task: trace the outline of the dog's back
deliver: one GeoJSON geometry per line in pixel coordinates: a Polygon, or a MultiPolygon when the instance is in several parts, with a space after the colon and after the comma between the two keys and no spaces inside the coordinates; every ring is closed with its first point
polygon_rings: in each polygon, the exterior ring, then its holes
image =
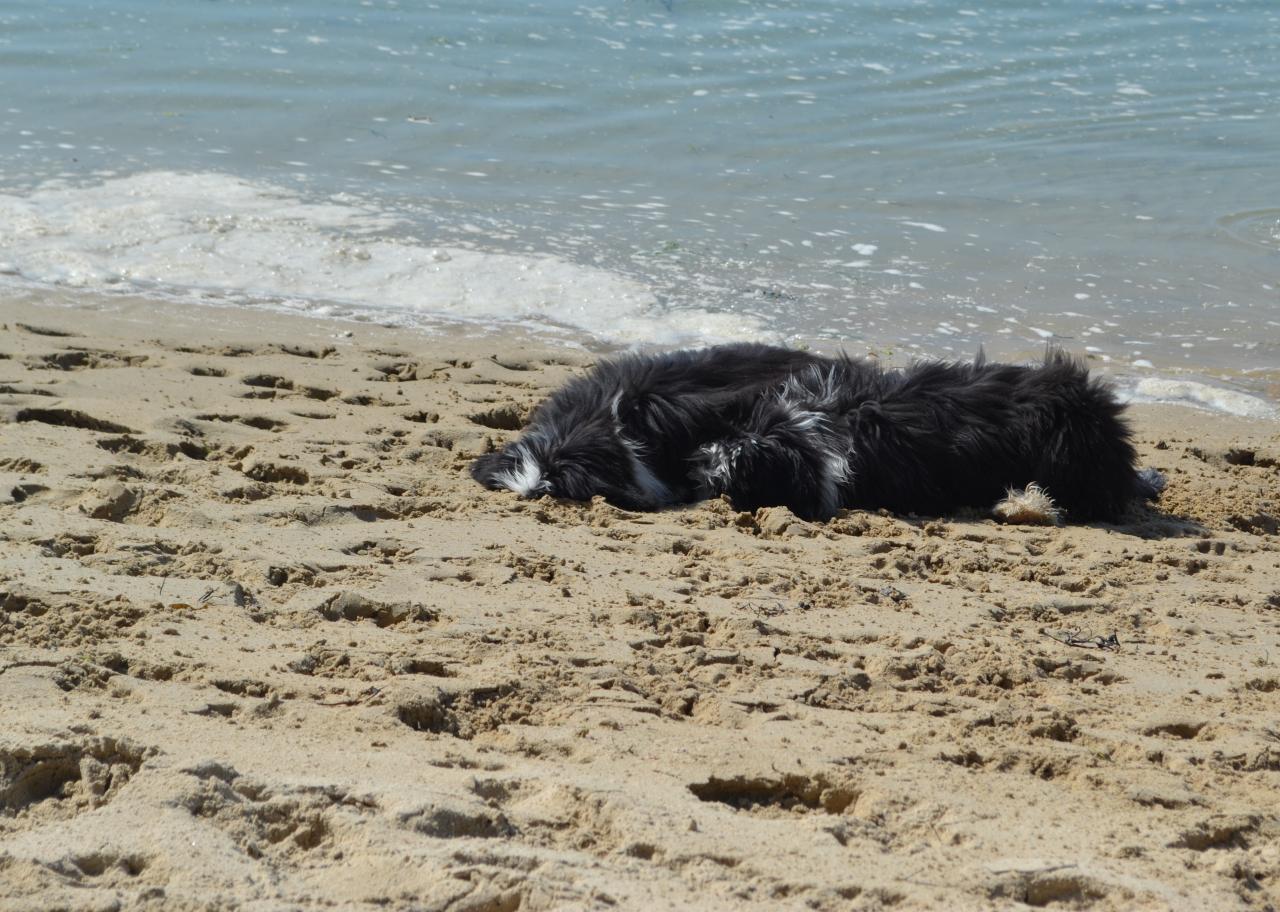
{"type": "Polygon", "coordinates": [[[989,507],[1009,488],[1022,488],[1034,483],[1048,490],[1060,507],[1075,521],[1114,519],[1140,490],[1129,429],[1120,417],[1123,407],[1103,382],[1090,378],[1086,368],[1062,352],[1051,352],[1042,365],[1034,367],[984,363],[981,359],[970,364],[930,363],[916,365],[889,379],[879,396],[864,400],[844,413],[851,440],[851,473],[858,479],[847,506],[882,507],[904,512],[944,512],[962,506],[989,507]]]}

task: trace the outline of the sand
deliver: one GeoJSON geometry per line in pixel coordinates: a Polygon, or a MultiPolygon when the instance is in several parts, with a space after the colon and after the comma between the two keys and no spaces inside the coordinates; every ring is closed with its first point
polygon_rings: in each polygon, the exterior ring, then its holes
{"type": "Polygon", "coordinates": [[[483,491],[466,474],[472,456],[511,437],[539,398],[592,361],[592,354],[521,337],[431,335],[375,326],[118,299],[91,311],[38,299],[6,302],[0,329],[0,909],[574,909],[1269,909],[1280,899],[1280,426],[1165,406],[1131,411],[1142,459],[1170,477],[1161,511],[1138,511],[1121,526],[1049,527],[849,512],[828,523],[804,523],[781,508],[742,514],[720,501],[654,515],[483,491]],[[1119,649],[1088,648],[1114,633],[1119,649]]]}

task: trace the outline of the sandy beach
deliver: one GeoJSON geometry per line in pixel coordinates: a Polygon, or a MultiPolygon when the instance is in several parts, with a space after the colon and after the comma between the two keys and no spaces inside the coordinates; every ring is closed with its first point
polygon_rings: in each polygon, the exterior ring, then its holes
{"type": "Polygon", "coordinates": [[[592,354],[513,335],[466,338],[315,319],[118,299],[95,311],[35,298],[7,301],[0,324],[0,909],[365,909],[467,912],[567,909],[1277,909],[1280,889],[1280,425],[1182,408],[1145,406],[1130,410],[1142,461],[1169,476],[1163,503],[1116,526],[1011,527],[984,520],[847,512],[829,523],[804,523],[782,508],[742,514],[720,500],[655,515],[487,492],[466,474],[472,457],[513,436],[538,399],[592,362],[592,354]]]}

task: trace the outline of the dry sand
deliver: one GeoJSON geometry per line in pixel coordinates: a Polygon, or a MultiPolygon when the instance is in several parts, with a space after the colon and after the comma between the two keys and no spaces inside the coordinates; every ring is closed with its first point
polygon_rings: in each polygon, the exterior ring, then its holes
{"type": "Polygon", "coordinates": [[[374,327],[205,309],[172,310],[123,299],[98,312],[7,302],[0,337],[0,909],[32,909],[770,909],[1269,909],[1280,903],[1280,441],[1277,425],[1154,406],[1132,412],[1143,460],[1170,476],[1163,508],[1116,527],[1008,527],[985,521],[848,513],[827,524],[802,523],[780,508],[743,514],[718,501],[653,516],[483,491],[466,474],[471,456],[511,436],[530,407],[590,358],[514,337],[461,340],[374,327]],[[1072,629],[1119,639],[1120,651],[1070,647],[1047,635],[1072,629]]]}

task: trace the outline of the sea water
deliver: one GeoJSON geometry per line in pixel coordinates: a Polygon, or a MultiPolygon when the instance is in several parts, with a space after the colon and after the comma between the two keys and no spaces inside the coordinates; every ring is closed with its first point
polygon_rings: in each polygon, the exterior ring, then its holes
{"type": "Polygon", "coordinates": [[[541,2],[330,0],[285,4],[232,0],[6,0],[0,4],[0,292],[46,286],[97,296],[117,290],[417,325],[525,326],[574,344],[670,345],[752,337],[898,357],[1031,356],[1056,343],[1130,379],[1135,396],[1189,400],[1237,411],[1259,408],[1232,396],[1280,393],[1280,5],[1271,0],[992,0],[545,0],[541,2]],[[1181,385],[1207,381],[1224,391],[1225,401],[1181,385]]]}

